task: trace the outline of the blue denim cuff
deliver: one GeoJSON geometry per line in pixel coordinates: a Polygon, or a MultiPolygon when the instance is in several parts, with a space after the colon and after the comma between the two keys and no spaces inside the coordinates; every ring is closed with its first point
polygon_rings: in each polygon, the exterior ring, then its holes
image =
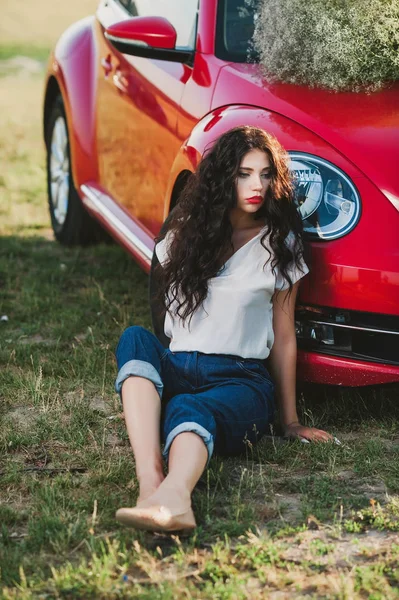
{"type": "Polygon", "coordinates": [[[208,454],[208,458],[205,469],[209,464],[211,457],[213,453],[214,446],[214,442],[212,434],[207,430],[203,427],[197,423],[193,422],[184,422],[175,427],[168,435],[165,444],[162,455],[167,463],[168,459],[169,451],[172,443],[176,436],[183,432],[193,432],[200,436],[203,440],[207,448],[208,454]]]}
{"type": "Polygon", "coordinates": [[[151,363],[144,361],[134,359],[136,360],[131,360],[124,364],[119,371],[115,383],[115,391],[120,394],[123,382],[130,376],[139,376],[150,380],[155,386],[161,399],[162,396],[163,388],[164,387],[162,381],[158,372],[151,363]]]}

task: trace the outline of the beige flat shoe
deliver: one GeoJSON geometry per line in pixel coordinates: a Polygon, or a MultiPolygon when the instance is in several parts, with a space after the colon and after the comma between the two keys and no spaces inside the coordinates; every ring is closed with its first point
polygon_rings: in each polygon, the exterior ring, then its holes
{"type": "Polygon", "coordinates": [[[116,518],[119,522],[137,529],[158,532],[166,532],[189,531],[196,528],[196,521],[191,507],[185,512],[178,514],[173,514],[164,506],[153,506],[146,508],[141,508],[137,507],[131,508],[119,508],[116,513],[116,518]]]}

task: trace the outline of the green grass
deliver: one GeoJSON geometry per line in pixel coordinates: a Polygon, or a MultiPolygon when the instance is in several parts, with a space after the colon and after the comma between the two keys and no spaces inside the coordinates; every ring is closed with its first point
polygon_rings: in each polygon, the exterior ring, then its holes
{"type": "Polygon", "coordinates": [[[12,58],[16,56],[20,56],[27,57],[37,60],[43,63],[47,61],[50,53],[50,47],[44,46],[44,47],[37,45],[26,44],[20,43],[22,44],[0,44],[0,60],[7,60],[12,58]]]}
{"type": "Polygon", "coordinates": [[[185,539],[126,530],[114,520],[116,508],[134,503],[138,492],[133,462],[119,402],[113,388],[116,367],[113,352],[121,331],[131,323],[151,327],[147,295],[147,277],[117,245],[67,249],[52,240],[46,206],[43,144],[40,135],[41,81],[36,77],[23,80],[8,75],[7,97],[0,98],[0,157],[4,166],[0,226],[0,314],[9,316],[0,326],[0,557],[1,599],[57,598],[234,599],[267,598],[278,592],[284,597],[398,598],[399,570],[398,532],[399,528],[399,409],[397,387],[348,390],[304,386],[297,398],[304,422],[327,428],[343,441],[343,445],[308,445],[265,439],[238,459],[215,457],[192,495],[199,528],[185,539]],[[26,114],[26,97],[30,99],[31,116],[26,114]]]}

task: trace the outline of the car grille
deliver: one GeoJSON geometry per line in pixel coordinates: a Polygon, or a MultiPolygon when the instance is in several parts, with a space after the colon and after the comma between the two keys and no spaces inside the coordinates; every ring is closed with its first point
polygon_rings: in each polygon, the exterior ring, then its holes
{"type": "Polygon", "coordinates": [[[378,363],[399,365],[399,317],[354,311],[346,311],[314,306],[298,306],[296,313],[296,328],[298,348],[309,351],[378,363]]]}

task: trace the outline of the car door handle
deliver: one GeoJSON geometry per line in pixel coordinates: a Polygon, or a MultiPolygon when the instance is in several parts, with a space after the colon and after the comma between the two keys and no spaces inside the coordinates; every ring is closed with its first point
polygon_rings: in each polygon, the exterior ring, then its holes
{"type": "Polygon", "coordinates": [[[113,77],[113,81],[114,85],[118,88],[120,92],[124,93],[128,93],[128,85],[129,83],[127,78],[118,68],[117,70],[113,77]]]}
{"type": "Polygon", "coordinates": [[[109,54],[106,58],[102,58],[101,61],[101,67],[102,65],[104,71],[105,77],[108,77],[113,68],[112,63],[111,55],[109,54]]]}

